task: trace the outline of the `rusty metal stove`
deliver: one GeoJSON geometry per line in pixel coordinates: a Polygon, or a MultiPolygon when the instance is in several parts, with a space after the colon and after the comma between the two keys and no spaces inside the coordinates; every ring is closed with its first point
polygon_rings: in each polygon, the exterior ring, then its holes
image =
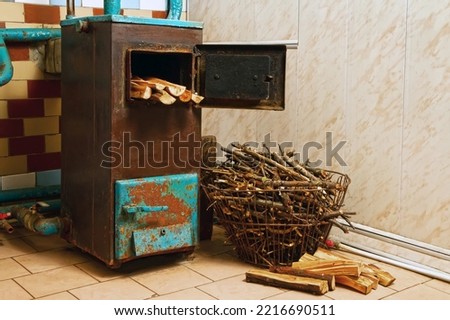
{"type": "Polygon", "coordinates": [[[111,267],[118,267],[124,262],[151,255],[182,251],[192,251],[198,242],[198,199],[201,149],[201,107],[224,107],[284,110],[284,75],[286,47],[282,46],[208,46],[202,44],[202,23],[156,19],[133,18],[117,15],[99,16],[62,20],[62,193],[61,214],[70,221],[70,229],[62,236],[78,247],[95,256],[111,267]],[[205,97],[200,106],[180,104],[169,106],[129,98],[131,76],[154,76],[183,85],[205,97]]]}

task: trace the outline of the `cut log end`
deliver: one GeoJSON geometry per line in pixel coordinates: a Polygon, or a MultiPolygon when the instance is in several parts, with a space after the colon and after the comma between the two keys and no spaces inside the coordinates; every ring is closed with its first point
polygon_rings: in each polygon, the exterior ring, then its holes
{"type": "Polygon", "coordinates": [[[130,93],[130,97],[136,99],[148,99],[151,97],[152,93],[152,92],[151,88],[145,85],[140,84],[132,81],[131,84],[130,93]]]}
{"type": "Polygon", "coordinates": [[[163,90],[155,90],[156,92],[151,95],[151,99],[162,103],[165,105],[171,105],[175,103],[176,101],[177,100],[165,91],[163,90]]]}
{"type": "Polygon", "coordinates": [[[200,103],[204,98],[204,97],[194,93],[192,93],[191,99],[194,103],[199,104],[200,104],[200,103]]]}

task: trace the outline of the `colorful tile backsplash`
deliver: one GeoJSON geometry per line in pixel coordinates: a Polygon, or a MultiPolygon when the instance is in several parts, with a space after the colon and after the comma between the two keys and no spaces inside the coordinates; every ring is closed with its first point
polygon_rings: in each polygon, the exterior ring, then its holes
{"type": "MultiPolygon", "coordinates": [[[[61,175],[60,168],[61,136],[60,131],[61,101],[61,90],[59,76],[46,74],[38,60],[39,53],[35,43],[7,42],[7,48],[14,70],[12,81],[0,88],[0,191],[13,188],[40,186],[59,184],[61,175]]],[[[60,21],[66,18],[66,0],[18,0],[14,1],[0,1],[0,28],[34,28],[59,27],[60,21]]],[[[167,0],[121,0],[121,14],[161,18],[165,18],[167,14],[167,0]]],[[[103,14],[103,0],[75,0],[75,15],[80,17],[103,14]]],[[[186,11],[186,1],[182,9],[186,11]]]]}

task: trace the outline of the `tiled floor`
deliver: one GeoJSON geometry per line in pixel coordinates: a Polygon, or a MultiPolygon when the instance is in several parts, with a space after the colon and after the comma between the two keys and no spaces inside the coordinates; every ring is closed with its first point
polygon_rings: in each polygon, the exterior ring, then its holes
{"type": "Polygon", "coordinates": [[[241,261],[234,256],[232,247],[224,244],[225,235],[222,228],[214,226],[213,238],[209,241],[202,241],[193,254],[187,257],[179,255],[167,255],[140,259],[124,264],[120,270],[110,270],[101,262],[75,248],[56,236],[39,236],[18,227],[13,234],[0,233],[0,300],[9,299],[17,300],[28,299],[112,299],[118,300],[157,299],[189,300],[224,299],[242,300],[247,299],[257,300],[324,299],[347,300],[365,299],[450,300],[450,284],[409,271],[362,257],[352,256],[351,258],[366,262],[370,261],[387,270],[396,277],[395,283],[389,287],[380,286],[367,296],[342,287],[338,287],[322,296],[315,296],[308,293],[287,290],[245,282],[245,272],[255,267],[241,261]]]}

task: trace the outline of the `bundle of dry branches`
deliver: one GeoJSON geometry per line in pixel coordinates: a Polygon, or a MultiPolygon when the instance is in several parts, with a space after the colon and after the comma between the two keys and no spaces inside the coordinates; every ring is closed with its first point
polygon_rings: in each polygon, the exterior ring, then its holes
{"type": "Polygon", "coordinates": [[[210,168],[205,168],[202,180],[202,185],[212,204],[219,219],[227,231],[231,241],[235,246],[239,257],[253,264],[266,266],[275,265],[290,265],[293,261],[297,261],[304,252],[314,253],[320,243],[325,240],[333,223],[345,231],[345,227],[334,220],[339,217],[348,220],[353,213],[342,211],[343,202],[350,180],[348,176],[337,172],[309,167],[296,160],[293,152],[272,152],[268,149],[261,151],[242,145],[234,145],[233,149],[222,149],[228,159],[210,168]]]}

